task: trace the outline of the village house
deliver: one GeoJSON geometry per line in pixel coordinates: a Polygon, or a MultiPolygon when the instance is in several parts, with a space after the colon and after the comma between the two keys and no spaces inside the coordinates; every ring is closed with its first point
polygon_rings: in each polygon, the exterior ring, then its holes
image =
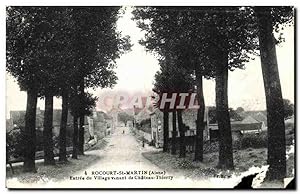
{"type": "Polygon", "coordinates": [[[150,116],[152,108],[153,107],[146,107],[146,106],[143,108],[134,107],[134,120],[133,124],[134,128],[132,129],[136,130],[135,132],[142,136],[143,136],[146,141],[150,142],[152,141],[151,130],[151,125],[150,116]]]}
{"type": "MultiPolygon", "coordinates": [[[[151,118],[151,134],[152,140],[156,147],[162,147],[163,143],[163,112],[158,109],[156,109],[150,114],[151,118]]],[[[185,134],[186,137],[193,137],[196,133],[196,127],[197,109],[187,109],[182,112],[182,115],[183,123],[186,129],[185,134]]],[[[172,112],[169,112],[169,138],[173,137],[172,136],[173,126],[173,116],[172,112]]],[[[205,125],[204,134],[204,140],[208,140],[209,139],[209,135],[207,125],[205,125]]],[[[204,122],[207,123],[207,120],[208,116],[207,111],[205,111],[204,122]]],[[[179,137],[178,124],[176,121],[177,137],[179,137]]]]}
{"type": "MultiPolygon", "coordinates": [[[[25,125],[25,117],[26,111],[22,111],[24,110],[20,111],[10,111],[10,115],[9,122],[12,123],[13,127],[15,128],[24,127],[25,125]]],[[[43,116],[41,115],[41,111],[38,107],[37,109],[36,120],[36,129],[39,129],[43,127],[43,119],[42,121],[43,116]]]]}
{"type": "MultiPolygon", "coordinates": [[[[264,120],[264,115],[260,112],[254,112],[248,111],[248,112],[241,114],[242,120],[231,119],[231,126],[233,139],[237,139],[241,137],[245,133],[259,133],[266,128],[266,120],[264,120]],[[256,116],[250,116],[254,114],[256,116]],[[259,119],[261,120],[256,120],[255,118],[259,119]]],[[[156,108],[150,115],[151,119],[151,137],[153,142],[156,147],[162,147],[163,143],[163,112],[156,108]]],[[[205,127],[203,133],[203,141],[213,141],[217,140],[219,135],[218,126],[216,122],[210,123],[211,119],[209,117],[209,112],[211,107],[205,107],[204,119],[205,127]]],[[[196,132],[197,109],[187,109],[182,112],[183,123],[186,129],[185,135],[187,138],[191,137],[195,136],[196,132]]],[[[172,136],[173,125],[172,120],[172,114],[173,113],[169,112],[169,138],[173,137],[172,136]]],[[[178,122],[176,122],[177,128],[177,137],[179,137],[178,122]]],[[[192,137],[189,141],[194,141],[192,137]]]]}
{"type": "Polygon", "coordinates": [[[94,110],[92,114],[92,115],[87,117],[88,125],[88,131],[91,138],[94,138],[99,139],[111,134],[111,130],[113,125],[113,118],[102,111],[98,111],[94,110]]]}
{"type": "MultiPolygon", "coordinates": [[[[17,128],[20,127],[24,127],[25,125],[25,117],[26,111],[22,111],[10,111],[10,121],[13,125],[13,126],[17,128]]],[[[53,134],[57,136],[58,136],[60,127],[61,111],[60,109],[54,109],[53,112],[53,134]]],[[[44,110],[41,110],[38,106],[36,113],[36,129],[42,131],[43,131],[44,115],[44,110]]],[[[72,116],[69,111],[68,115],[67,126],[71,126],[73,122],[72,116]]]]}
{"type": "Polygon", "coordinates": [[[150,119],[151,110],[148,108],[146,107],[144,108],[139,111],[135,111],[136,114],[134,115],[134,119],[136,123],[140,123],[144,120],[150,119]]]}
{"type": "MultiPolygon", "coordinates": [[[[113,126],[113,117],[112,117],[101,111],[93,110],[93,114],[89,116],[85,116],[84,121],[84,135],[85,143],[90,142],[91,139],[93,139],[93,144],[97,143],[98,139],[100,139],[112,133],[111,131],[113,126]]],[[[26,111],[10,111],[10,119],[7,120],[8,125],[7,126],[7,131],[8,131],[14,128],[21,128],[25,126],[25,115],[26,111]]],[[[61,115],[62,109],[53,109],[53,138],[57,140],[58,135],[59,137],[60,127],[61,115]]],[[[36,119],[36,129],[39,133],[37,135],[38,141],[41,145],[42,137],[42,132],[44,128],[43,124],[44,120],[44,110],[40,110],[40,108],[37,108],[36,119]]],[[[73,124],[73,118],[69,111],[68,115],[66,135],[67,137],[67,146],[72,146],[73,124]]],[[[54,141],[55,147],[59,147],[57,146],[58,141],[54,141]]],[[[59,150],[54,150],[57,151],[59,150]]]]}
{"type": "Polygon", "coordinates": [[[141,100],[141,107],[137,106],[133,106],[133,119],[134,117],[133,124],[133,130],[135,130],[135,133],[138,133],[138,135],[143,137],[143,139],[149,143],[151,142],[153,138],[151,132],[151,116],[150,116],[153,110],[153,104],[146,102],[148,101],[148,97],[142,97],[141,100]]]}
{"type": "MultiPolygon", "coordinates": [[[[111,129],[113,124],[113,118],[109,116],[105,113],[100,111],[93,111],[93,114],[90,116],[85,116],[84,122],[85,136],[85,140],[87,141],[96,134],[99,139],[111,133],[111,129]]],[[[10,118],[7,120],[9,125],[7,126],[7,130],[9,130],[13,127],[16,128],[25,127],[25,117],[26,111],[10,111],[10,118]]],[[[58,137],[60,129],[61,115],[62,109],[53,109],[53,129],[52,131],[54,136],[58,137]]],[[[37,108],[36,119],[36,130],[43,131],[44,114],[44,110],[40,110],[40,108],[37,108]]],[[[68,112],[67,127],[67,138],[71,139],[73,132],[73,118],[70,112],[68,112]]]]}
{"type": "MultiPolygon", "coordinates": [[[[248,133],[260,133],[262,130],[262,122],[260,122],[256,120],[250,116],[247,117],[241,121],[231,121],[231,128],[233,141],[234,140],[241,138],[243,134],[248,133]]],[[[213,123],[208,125],[209,129],[209,132],[210,136],[209,140],[213,141],[218,139],[219,134],[218,127],[217,123],[213,123]]]]}
{"type": "MultiPolygon", "coordinates": [[[[52,131],[54,136],[59,136],[60,126],[62,110],[60,109],[54,109],[53,112],[53,129],[52,131]]],[[[67,125],[67,134],[73,134],[73,117],[70,112],[68,112],[67,125]]],[[[44,115],[44,111],[41,111],[42,115],[42,120],[43,122],[44,115]]],[[[87,125],[86,121],[85,120],[85,125],[87,125]]]]}
{"type": "Polygon", "coordinates": [[[253,118],[255,120],[262,123],[262,129],[263,131],[267,130],[267,112],[265,111],[244,111],[237,114],[241,115],[244,118],[249,117],[249,116],[253,118]]]}
{"type": "Polygon", "coordinates": [[[107,115],[112,118],[112,124],[111,129],[113,133],[117,128],[119,125],[120,127],[122,122],[119,122],[118,114],[124,110],[120,109],[120,107],[113,106],[112,109],[107,112],[107,115]]]}
{"type": "MultiPolygon", "coordinates": [[[[43,145],[44,115],[44,110],[42,110],[38,107],[37,106],[36,115],[36,140],[37,140],[36,144],[37,146],[36,151],[40,151],[43,150],[43,145]]],[[[13,129],[18,130],[18,131],[25,127],[25,117],[26,111],[21,110],[23,111],[10,111],[10,119],[9,119],[13,126],[13,129]]],[[[54,109],[53,112],[53,128],[52,130],[54,146],[56,148],[58,147],[58,139],[60,128],[61,112],[62,111],[58,109],[54,109]]],[[[68,117],[66,131],[67,146],[71,146],[72,144],[73,125],[73,121],[72,117],[70,113],[68,113],[68,117]]],[[[54,152],[58,152],[58,150],[54,149],[54,152]]],[[[7,130],[12,130],[8,128],[8,126],[7,125],[7,130]]]]}

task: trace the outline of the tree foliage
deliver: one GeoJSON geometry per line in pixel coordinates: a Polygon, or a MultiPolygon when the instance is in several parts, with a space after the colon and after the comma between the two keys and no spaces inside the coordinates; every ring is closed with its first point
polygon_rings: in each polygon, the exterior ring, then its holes
{"type": "Polygon", "coordinates": [[[132,116],[125,112],[120,112],[118,115],[118,117],[119,121],[123,122],[125,125],[126,126],[127,125],[127,121],[132,121],[133,120],[133,116],[132,116]]]}
{"type": "Polygon", "coordinates": [[[77,118],[81,115],[85,115],[87,116],[92,114],[92,111],[95,107],[98,99],[97,97],[93,97],[92,94],[86,92],[85,94],[84,92],[83,98],[79,94],[74,92],[70,95],[69,105],[70,111],[72,115],[73,116],[77,118]],[[82,102],[82,98],[83,100],[82,102]]]}
{"type": "Polygon", "coordinates": [[[164,57],[166,52],[178,52],[177,56],[184,56],[180,59],[190,62],[181,64],[200,68],[205,76],[211,77],[215,66],[219,64],[219,55],[218,50],[222,51],[225,50],[228,55],[228,67],[231,71],[235,68],[244,68],[244,64],[251,59],[251,54],[257,54],[254,50],[258,48],[258,42],[253,14],[249,14],[250,8],[246,7],[156,7],[138,7],[134,12],[134,18],[137,22],[138,26],[145,32],[145,38],[140,41],[148,50],[164,57]]]}
{"type": "Polygon", "coordinates": [[[290,100],[286,99],[283,99],[284,109],[284,115],[285,119],[286,119],[294,115],[294,104],[292,104],[290,100]]]}
{"type": "Polygon", "coordinates": [[[75,60],[74,64],[78,70],[73,77],[74,81],[80,82],[83,77],[85,78],[85,87],[93,88],[102,87],[112,87],[116,82],[117,78],[113,70],[116,66],[116,59],[126,52],[130,50],[131,46],[130,41],[128,36],[124,37],[121,37],[121,33],[116,31],[116,22],[119,17],[119,11],[120,7],[76,7],[72,9],[72,17],[75,23],[72,39],[72,46],[75,60]]]}
{"type": "MultiPolygon", "coordinates": [[[[63,96],[63,111],[61,133],[63,136],[67,120],[68,102],[68,97],[72,105],[73,113],[86,114],[91,106],[93,106],[95,98],[88,94],[84,94],[84,88],[111,87],[116,83],[117,78],[114,71],[116,64],[116,59],[130,49],[131,45],[128,37],[121,37],[121,33],[116,31],[116,22],[119,17],[119,11],[120,7],[12,7],[7,7],[7,39],[6,64],[7,70],[17,81],[22,90],[27,91],[29,100],[27,106],[25,133],[30,136],[27,143],[31,146],[26,157],[30,163],[28,170],[34,170],[35,124],[36,98],[46,96],[50,98],[53,96],[63,96]],[[76,107],[74,105],[78,96],[74,95],[82,85],[80,92],[80,106],[76,107]],[[80,111],[76,111],[79,107],[80,111]]],[[[61,137],[61,145],[64,147],[65,138],[61,137]]]]}
{"type": "Polygon", "coordinates": [[[131,45],[128,37],[121,37],[121,33],[116,31],[116,22],[119,17],[119,7],[74,7],[70,8],[62,7],[7,7],[7,71],[15,77],[24,91],[28,86],[38,88],[41,92],[43,87],[50,88],[62,88],[66,85],[73,85],[85,76],[85,87],[110,87],[115,84],[117,78],[113,70],[116,65],[116,59],[130,49],[131,45]]]}
{"type": "Polygon", "coordinates": [[[190,70],[187,70],[187,69],[175,64],[170,59],[169,61],[165,60],[161,60],[160,63],[160,71],[159,71],[155,74],[154,81],[155,79],[154,85],[154,89],[157,93],[166,92],[186,92],[193,91],[195,81],[190,70]]]}

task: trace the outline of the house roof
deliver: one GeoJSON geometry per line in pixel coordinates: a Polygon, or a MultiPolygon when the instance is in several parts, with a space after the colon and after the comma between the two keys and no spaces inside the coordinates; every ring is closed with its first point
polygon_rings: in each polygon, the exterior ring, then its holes
{"type": "MultiPolygon", "coordinates": [[[[197,115],[198,109],[187,109],[183,111],[182,114],[183,123],[191,129],[196,129],[196,125],[197,115]]],[[[149,114],[151,115],[155,115],[162,114],[162,110],[161,112],[158,108],[156,108],[149,114]]],[[[204,122],[208,121],[207,120],[207,114],[208,108],[205,109],[204,118],[204,122]]]]}
{"type": "Polygon", "coordinates": [[[111,116],[115,113],[122,112],[123,110],[122,109],[118,107],[117,108],[115,107],[111,107],[113,108],[106,113],[111,116]]]}
{"type": "MultiPolygon", "coordinates": [[[[12,123],[18,126],[25,126],[25,119],[26,111],[22,111],[24,110],[20,111],[10,111],[10,118],[12,119],[12,123]]],[[[38,108],[37,107],[36,114],[36,127],[38,128],[43,127],[43,121],[44,115],[43,115],[41,110],[38,108]]]]}
{"type": "MultiPolygon", "coordinates": [[[[259,112],[255,112],[252,114],[256,116],[255,117],[247,114],[248,113],[244,113],[244,119],[241,121],[231,121],[232,130],[234,131],[241,130],[256,130],[261,128],[262,123],[263,122],[256,119],[255,120],[256,117],[261,118],[259,117],[264,118],[264,114],[259,112]]],[[[189,126],[190,129],[196,129],[196,122],[198,109],[187,109],[182,112],[183,122],[185,125],[189,126]]],[[[157,108],[150,113],[152,115],[157,114],[161,114],[162,112],[157,108]]],[[[207,113],[210,107],[206,107],[204,117],[204,121],[207,121],[208,114],[207,113]]],[[[216,126],[218,125],[216,124],[215,124],[216,126]]]]}
{"type": "Polygon", "coordinates": [[[158,108],[154,108],[150,113],[150,115],[156,114],[160,112],[161,112],[158,108]]]}
{"type": "Polygon", "coordinates": [[[146,107],[140,111],[135,117],[135,119],[137,122],[141,122],[141,121],[146,119],[150,119],[150,115],[152,112],[146,107]]]}
{"type": "Polygon", "coordinates": [[[134,116],[135,112],[134,114],[134,108],[123,108],[122,111],[131,116],[134,116]]]}
{"type": "MultiPolygon", "coordinates": [[[[25,125],[25,117],[26,111],[10,111],[10,118],[12,119],[13,123],[18,125],[21,126],[25,125]]],[[[46,111],[38,109],[37,107],[36,118],[36,127],[43,127],[44,119],[44,112],[46,111]]],[[[54,109],[53,112],[53,126],[60,126],[61,116],[62,110],[60,109],[54,109]]],[[[69,111],[68,113],[67,124],[70,125],[73,123],[73,117],[69,111]]],[[[85,115],[84,124],[87,124],[87,120],[85,115]]]]}
{"type": "Polygon", "coordinates": [[[148,104],[147,104],[148,102],[147,101],[149,97],[141,97],[142,107],[143,108],[134,106],[133,109],[133,113],[134,115],[138,115],[140,112],[146,108],[151,111],[151,112],[155,110],[155,109],[152,103],[148,104]]]}
{"type": "Polygon", "coordinates": [[[102,111],[95,111],[94,113],[93,111],[93,116],[92,117],[94,122],[104,122],[104,115],[102,111]]]}
{"type": "Polygon", "coordinates": [[[251,116],[249,116],[245,117],[242,121],[239,122],[246,124],[257,123],[259,123],[259,121],[255,119],[251,116]]]}
{"type": "Polygon", "coordinates": [[[267,125],[267,115],[266,111],[244,111],[240,113],[237,114],[241,115],[244,118],[248,117],[249,116],[250,116],[257,121],[260,122],[265,123],[263,124],[267,125]]]}
{"type": "MultiPolygon", "coordinates": [[[[248,131],[253,130],[257,130],[261,129],[262,122],[261,124],[261,122],[255,123],[243,123],[239,121],[234,121],[236,122],[231,122],[231,130],[234,131],[241,131],[245,130],[248,131]]],[[[218,124],[214,123],[215,124],[210,124],[209,127],[210,128],[214,130],[217,130],[218,128],[218,124]]]]}
{"type": "Polygon", "coordinates": [[[112,120],[113,118],[113,117],[103,112],[104,119],[108,120],[112,120]]]}
{"type": "Polygon", "coordinates": [[[255,123],[241,123],[243,122],[239,123],[235,122],[233,123],[231,123],[232,132],[233,131],[240,131],[247,130],[245,131],[253,130],[257,130],[261,129],[262,122],[261,124],[261,122],[255,123]]]}
{"type": "MultiPolygon", "coordinates": [[[[232,131],[236,131],[241,130],[239,131],[246,130],[257,130],[261,129],[262,123],[261,121],[256,120],[256,119],[252,117],[254,116],[247,115],[242,121],[235,121],[231,122],[232,131]]],[[[253,114],[255,115],[258,113],[253,114]]]]}
{"type": "Polygon", "coordinates": [[[105,120],[110,120],[113,118],[105,113],[106,112],[100,111],[96,111],[94,112],[93,113],[92,117],[95,122],[105,122],[105,120]]]}

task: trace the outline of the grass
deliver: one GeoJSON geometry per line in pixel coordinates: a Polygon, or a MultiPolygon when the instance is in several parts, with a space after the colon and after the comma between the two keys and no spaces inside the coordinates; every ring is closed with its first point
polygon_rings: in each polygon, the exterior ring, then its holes
{"type": "MultiPolygon", "coordinates": [[[[53,166],[49,165],[44,165],[42,159],[36,162],[37,173],[23,173],[22,165],[14,166],[14,174],[12,174],[11,170],[8,166],[6,169],[6,178],[8,179],[13,178],[17,178],[19,182],[24,183],[35,183],[42,182],[55,181],[53,182],[60,181],[65,179],[69,179],[69,175],[73,175],[77,172],[82,171],[88,167],[88,166],[92,165],[101,159],[100,156],[91,153],[87,153],[83,156],[79,155],[77,159],[68,158],[68,162],[62,163],[56,162],[56,165],[53,166]]],[[[107,141],[104,139],[100,139],[94,146],[89,148],[88,151],[94,150],[98,150],[102,149],[107,145],[107,141]]]]}
{"type": "Polygon", "coordinates": [[[133,135],[136,139],[138,142],[142,142],[144,140],[145,141],[144,137],[141,135],[136,131],[138,129],[131,129],[130,131],[131,135],[132,133],[133,135]]]}
{"type": "Polygon", "coordinates": [[[79,171],[83,170],[94,163],[100,159],[100,157],[96,155],[91,155],[87,154],[83,156],[79,156],[79,159],[75,159],[69,158],[67,163],[58,163],[57,161],[56,165],[52,166],[49,165],[45,166],[42,162],[36,163],[37,172],[35,173],[26,173],[22,172],[22,165],[21,165],[14,167],[14,173],[13,175],[8,167],[7,169],[7,176],[6,174],[7,179],[14,178],[14,177],[18,178],[18,181],[22,183],[30,183],[47,182],[50,180],[55,182],[56,181],[60,181],[64,179],[68,179],[70,175],[74,174],[78,171],[79,171]]]}
{"type": "MultiPolygon", "coordinates": [[[[215,177],[218,173],[225,176],[233,173],[229,171],[223,171],[220,169],[216,168],[218,160],[218,152],[208,153],[204,154],[204,158],[203,162],[199,162],[193,161],[193,153],[187,153],[186,158],[178,158],[178,155],[173,155],[161,151],[159,152],[149,152],[143,153],[143,156],[159,167],[171,173],[177,174],[189,178],[197,179],[201,179],[209,177],[215,177]]],[[[234,159],[235,168],[234,173],[239,174],[246,171],[251,167],[255,166],[260,167],[267,164],[267,148],[260,148],[256,149],[252,148],[242,150],[235,150],[233,155],[234,159]]],[[[287,161],[287,177],[293,177],[294,161],[294,157],[292,153],[287,161]]]]}
{"type": "Polygon", "coordinates": [[[108,142],[107,141],[107,140],[103,138],[99,140],[98,141],[94,146],[93,146],[86,148],[87,151],[98,150],[100,150],[106,147],[108,142]]]}

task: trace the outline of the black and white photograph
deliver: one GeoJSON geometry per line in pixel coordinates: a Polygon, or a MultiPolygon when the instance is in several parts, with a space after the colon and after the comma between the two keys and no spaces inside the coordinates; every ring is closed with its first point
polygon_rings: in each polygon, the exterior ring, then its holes
{"type": "Polygon", "coordinates": [[[259,190],[280,189],[296,189],[296,131],[295,127],[296,103],[296,23],[296,6],[277,6],[232,6],[164,5],[157,6],[144,4],[144,5],[79,6],[75,5],[51,6],[5,5],[6,41],[5,78],[5,89],[3,93],[5,104],[5,129],[6,156],[5,177],[7,189],[238,189],[255,189],[259,190]]]}

